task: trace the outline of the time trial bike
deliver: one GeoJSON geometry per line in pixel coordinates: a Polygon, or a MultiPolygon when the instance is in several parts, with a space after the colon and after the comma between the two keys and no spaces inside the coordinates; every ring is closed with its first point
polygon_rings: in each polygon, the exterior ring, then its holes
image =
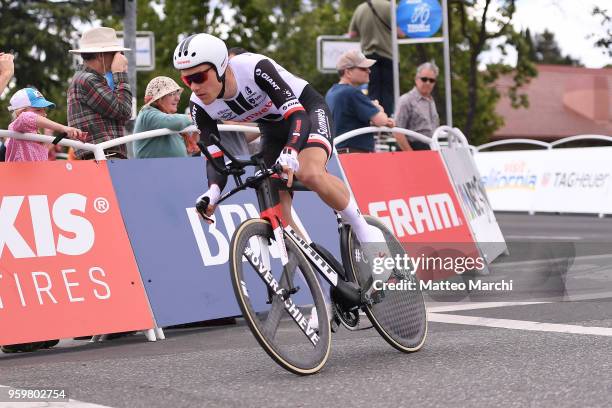
{"type": "MultiPolygon", "coordinates": [[[[389,344],[398,350],[407,353],[419,350],[424,343],[428,327],[425,302],[412,264],[401,268],[396,265],[379,273],[374,273],[373,262],[366,255],[376,249],[367,247],[378,243],[360,243],[349,225],[336,213],[340,244],[341,261],[337,260],[329,251],[283,221],[278,190],[288,188],[280,175],[282,170],[278,164],[268,169],[259,153],[248,160],[237,159],[222,146],[218,137],[213,135],[213,141],[229,160],[223,168],[215,162],[205,146],[200,143],[200,149],[218,172],[234,178],[236,187],[222,195],[218,204],[246,188],[255,189],[260,209],[260,218],[249,219],[240,224],[233,235],[230,247],[230,274],[236,298],[248,327],[267,354],[282,367],[296,374],[305,375],[316,373],[324,366],[330,354],[332,325],[336,329],[340,324],[354,330],[359,324],[360,310],[364,311],[372,325],[389,344]],[[319,273],[330,286],[329,299],[324,293],[314,271],[319,273]],[[255,173],[243,180],[247,167],[255,167],[255,173]],[[316,312],[318,327],[309,324],[316,312]],[[331,304],[332,317],[328,315],[326,304],[331,304]]],[[[365,215],[367,223],[381,230],[385,237],[389,258],[406,259],[404,248],[391,232],[376,218],[365,215]]],[[[206,196],[196,203],[196,209],[203,218],[215,222],[205,214],[209,203],[206,196]]],[[[306,190],[296,181],[290,190],[306,190]]]]}

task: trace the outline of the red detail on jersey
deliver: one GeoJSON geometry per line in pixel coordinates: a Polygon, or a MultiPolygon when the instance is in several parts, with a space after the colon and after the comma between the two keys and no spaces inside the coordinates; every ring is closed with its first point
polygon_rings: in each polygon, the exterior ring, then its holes
{"type": "Polygon", "coordinates": [[[300,132],[301,128],[302,121],[298,119],[296,122],[296,125],[295,132],[300,132]]]}
{"type": "Polygon", "coordinates": [[[287,119],[294,113],[300,111],[305,111],[305,109],[301,106],[297,106],[289,110],[283,115],[285,119],[287,119]]]}
{"type": "Polygon", "coordinates": [[[266,104],[260,111],[256,112],[253,113],[247,116],[242,119],[237,119],[238,121],[243,122],[249,122],[254,120],[261,116],[272,108],[273,104],[271,100],[266,103],[266,104]]]}
{"type": "Polygon", "coordinates": [[[218,152],[213,153],[210,155],[214,158],[223,157],[223,153],[222,151],[218,151],[218,152]]]}

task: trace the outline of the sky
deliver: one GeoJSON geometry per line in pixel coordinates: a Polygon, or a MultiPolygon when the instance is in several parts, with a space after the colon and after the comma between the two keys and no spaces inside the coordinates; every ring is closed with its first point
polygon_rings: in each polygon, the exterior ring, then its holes
{"type": "MultiPolygon", "coordinates": [[[[579,59],[588,68],[600,68],[608,64],[612,64],[612,59],[603,53],[602,50],[593,46],[595,40],[586,38],[591,34],[604,33],[604,29],[599,19],[592,16],[591,11],[595,5],[612,12],[612,1],[608,0],[516,0],[516,12],[514,18],[514,26],[518,29],[524,29],[529,28],[532,34],[542,32],[546,29],[553,32],[563,54],[579,59]]],[[[495,60],[499,58],[499,54],[491,53],[484,60],[495,60]]],[[[515,56],[509,56],[510,60],[515,59],[515,56]]]]}

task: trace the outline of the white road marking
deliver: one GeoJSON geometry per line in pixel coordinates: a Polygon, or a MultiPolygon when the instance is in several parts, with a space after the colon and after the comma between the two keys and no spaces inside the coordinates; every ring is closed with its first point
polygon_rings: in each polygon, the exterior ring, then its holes
{"type": "Polygon", "coordinates": [[[490,308],[517,306],[552,303],[553,302],[538,301],[524,302],[520,302],[480,302],[462,303],[458,303],[450,305],[441,306],[427,307],[427,311],[430,313],[451,312],[453,311],[470,310],[490,308]]]}
{"type": "Polygon", "coordinates": [[[434,322],[453,324],[499,328],[530,331],[547,332],[608,336],[612,337],[612,328],[604,327],[590,327],[561,324],[544,323],[528,321],[491,318],[471,316],[453,315],[434,313],[428,313],[428,320],[434,322]]]}
{"type": "Polygon", "coordinates": [[[523,239],[546,240],[564,240],[571,241],[578,240],[582,240],[585,238],[578,236],[555,236],[535,235],[505,235],[504,238],[507,239],[523,239]]]}
{"type": "MultiPolygon", "coordinates": [[[[84,402],[73,399],[66,401],[48,402],[51,400],[34,402],[33,401],[29,402],[16,400],[11,402],[6,401],[8,394],[8,389],[16,389],[18,388],[2,385],[0,385],[0,393],[4,402],[0,401],[0,408],[65,408],[112,408],[108,406],[84,402]]],[[[31,388],[30,386],[25,388],[31,388]]]]}
{"type": "MultiPolygon", "coordinates": [[[[567,257],[560,257],[543,259],[539,259],[524,261],[496,262],[489,264],[489,268],[495,268],[493,269],[502,268],[528,266],[546,265],[553,262],[557,262],[567,260],[569,256],[567,257]]],[[[608,260],[612,259],[612,255],[589,255],[585,256],[575,256],[571,257],[574,264],[583,263],[586,261],[601,261],[608,260]]]]}

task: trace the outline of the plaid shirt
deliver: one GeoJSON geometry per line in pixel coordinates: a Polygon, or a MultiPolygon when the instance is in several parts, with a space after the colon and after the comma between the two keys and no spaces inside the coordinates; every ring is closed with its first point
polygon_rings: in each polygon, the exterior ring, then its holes
{"type": "MultiPolygon", "coordinates": [[[[128,75],[124,72],[113,72],[115,87],[114,91],[109,87],[104,76],[90,68],[84,66],[74,76],[68,89],[67,99],[68,103],[68,125],[88,132],[87,143],[99,143],[117,138],[124,135],[124,125],[132,116],[132,94],[128,80],[128,75]]],[[[126,153],[125,145],[120,145],[110,150],[126,153]]],[[[79,159],[89,152],[82,150],[77,150],[76,155],[79,159]]]]}

